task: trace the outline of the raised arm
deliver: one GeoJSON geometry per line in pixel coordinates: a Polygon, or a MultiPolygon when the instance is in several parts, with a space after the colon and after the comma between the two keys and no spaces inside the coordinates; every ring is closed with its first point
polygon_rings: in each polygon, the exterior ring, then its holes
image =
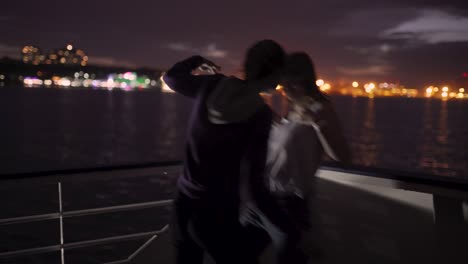
{"type": "Polygon", "coordinates": [[[196,69],[203,64],[211,62],[202,57],[197,55],[177,63],[169,69],[163,77],[164,82],[173,90],[179,93],[189,97],[195,97],[198,93],[201,88],[208,82],[213,79],[219,77],[215,75],[197,75],[199,76],[192,75],[192,71],[196,69]]]}

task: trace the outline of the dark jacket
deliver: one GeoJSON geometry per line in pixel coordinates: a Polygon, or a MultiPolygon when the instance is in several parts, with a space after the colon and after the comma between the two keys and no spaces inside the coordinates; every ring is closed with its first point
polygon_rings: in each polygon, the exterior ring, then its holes
{"type": "Polygon", "coordinates": [[[272,112],[253,87],[248,87],[245,81],[232,77],[227,77],[220,74],[195,76],[190,73],[205,61],[201,56],[195,56],[176,64],[164,75],[163,79],[168,86],[177,92],[194,99],[193,109],[189,123],[184,163],[184,171],[178,182],[179,191],[191,198],[216,206],[238,208],[240,200],[239,189],[241,162],[247,162],[248,174],[248,180],[252,197],[260,210],[280,226],[286,229],[291,228],[291,223],[286,215],[282,213],[266,187],[264,172],[268,140],[272,119],[272,112]]]}

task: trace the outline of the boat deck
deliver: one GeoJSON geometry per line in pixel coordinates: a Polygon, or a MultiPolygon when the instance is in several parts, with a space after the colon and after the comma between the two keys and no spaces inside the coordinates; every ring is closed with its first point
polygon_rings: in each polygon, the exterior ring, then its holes
{"type": "MultiPolygon", "coordinates": [[[[22,264],[31,263],[64,264],[169,263],[173,263],[173,251],[170,239],[169,220],[175,180],[180,171],[180,166],[175,164],[152,165],[15,175],[3,178],[0,187],[0,197],[2,204],[0,215],[0,263],[22,264]]],[[[409,175],[381,170],[357,169],[344,169],[331,166],[321,168],[316,178],[313,221],[316,225],[313,240],[323,253],[315,257],[314,263],[468,263],[468,184],[457,180],[424,175],[409,175]]],[[[271,248],[263,257],[263,263],[274,263],[271,248]]]]}

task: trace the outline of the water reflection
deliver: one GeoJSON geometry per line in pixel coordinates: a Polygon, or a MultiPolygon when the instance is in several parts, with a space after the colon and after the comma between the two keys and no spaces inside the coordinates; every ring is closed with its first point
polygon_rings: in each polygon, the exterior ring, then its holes
{"type": "Polygon", "coordinates": [[[160,101],[161,106],[160,111],[160,129],[158,132],[158,142],[157,155],[160,157],[167,157],[171,155],[170,150],[176,146],[180,146],[181,142],[177,142],[177,140],[185,142],[185,138],[183,137],[178,138],[178,131],[179,127],[177,125],[181,118],[183,120],[187,120],[187,117],[179,117],[178,114],[178,101],[180,100],[179,95],[172,93],[164,94],[164,99],[160,101]]]}
{"type": "Polygon", "coordinates": [[[448,114],[447,109],[447,101],[443,100],[442,102],[441,100],[441,107],[439,119],[439,127],[438,132],[439,132],[437,137],[438,141],[441,145],[446,146],[448,139],[447,119],[448,114]]]}
{"type": "MultiPolygon", "coordinates": [[[[356,137],[360,139],[351,143],[354,157],[354,162],[361,165],[368,166],[376,166],[378,162],[379,146],[378,141],[379,143],[380,136],[376,128],[375,123],[375,103],[373,99],[364,99],[368,101],[364,110],[364,116],[363,123],[359,124],[358,135],[356,137]]],[[[356,116],[356,109],[353,109],[354,113],[354,120],[357,121],[358,119],[356,116]]],[[[353,100],[357,100],[357,98],[353,98],[353,100]]],[[[353,108],[357,106],[354,104],[353,108]]]]}
{"type": "Polygon", "coordinates": [[[434,132],[433,123],[433,116],[431,110],[432,100],[426,100],[424,104],[424,109],[423,116],[422,127],[420,135],[421,141],[421,146],[419,150],[420,155],[419,162],[419,167],[424,169],[429,168],[433,168],[435,161],[433,154],[432,145],[427,143],[433,141],[433,130],[434,132]]]}
{"type": "MultiPolygon", "coordinates": [[[[165,160],[181,160],[184,147],[187,123],[191,110],[191,101],[177,94],[160,93],[159,91],[126,92],[118,91],[69,90],[41,89],[3,89],[0,98],[0,116],[4,129],[0,130],[0,140],[2,164],[0,173],[62,169],[68,168],[150,162],[165,160]]],[[[332,98],[342,123],[346,136],[349,140],[353,154],[353,162],[358,165],[382,167],[403,170],[414,170],[443,175],[466,177],[468,173],[468,151],[468,123],[465,116],[468,108],[467,101],[450,101],[444,102],[426,99],[376,98],[372,99],[357,97],[333,96],[332,98]]],[[[286,107],[281,101],[271,102],[284,111],[286,107]]]]}
{"type": "Polygon", "coordinates": [[[106,110],[103,114],[102,122],[106,125],[101,128],[102,133],[107,136],[102,138],[102,142],[98,154],[98,164],[102,165],[109,164],[115,159],[115,152],[114,147],[115,141],[117,137],[114,128],[116,127],[115,120],[117,118],[115,115],[116,111],[115,106],[115,94],[109,94],[105,99],[105,108],[106,110]]]}

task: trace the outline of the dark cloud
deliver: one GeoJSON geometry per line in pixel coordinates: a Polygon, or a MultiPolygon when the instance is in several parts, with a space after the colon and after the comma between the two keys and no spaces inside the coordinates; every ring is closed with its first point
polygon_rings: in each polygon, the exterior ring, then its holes
{"type": "Polygon", "coordinates": [[[385,38],[395,39],[414,40],[429,44],[457,42],[468,42],[468,17],[453,14],[439,10],[428,9],[422,11],[418,16],[407,21],[401,23],[395,27],[384,31],[381,35],[385,38]]]}
{"type": "Polygon", "coordinates": [[[195,47],[187,43],[183,43],[179,42],[177,43],[169,43],[167,46],[168,49],[174,51],[178,52],[182,52],[192,54],[200,54],[208,58],[223,59],[227,57],[228,53],[226,50],[219,49],[217,44],[215,43],[210,43],[207,45],[203,47],[195,47]]]}

